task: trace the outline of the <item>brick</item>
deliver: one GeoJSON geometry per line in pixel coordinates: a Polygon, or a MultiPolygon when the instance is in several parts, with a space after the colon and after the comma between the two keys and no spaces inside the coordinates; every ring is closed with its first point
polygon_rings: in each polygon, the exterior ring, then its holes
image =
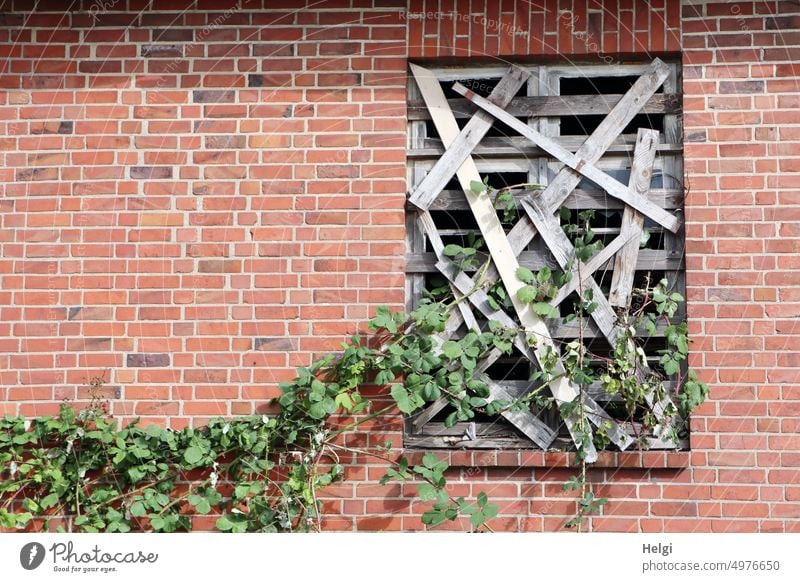
{"type": "Polygon", "coordinates": [[[141,50],[141,56],[145,58],[180,58],[184,56],[182,45],[172,44],[156,44],[154,45],[142,45],[141,50]]]}
{"type": "Polygon", "coordinates": [[[130,175],[131,179],[168,179],[172,177],[172,168],[168,167],[154,167],[132,167],[130,170],[130,175]]]}
{"type": "Polygon", "coordinates": [[[170,358],[169,354],[150,353],[150,354],[141,353],[139,354],[128,354],[126,357],[126,365],[129,367],[165,367],[170,365],[170,358]]]}

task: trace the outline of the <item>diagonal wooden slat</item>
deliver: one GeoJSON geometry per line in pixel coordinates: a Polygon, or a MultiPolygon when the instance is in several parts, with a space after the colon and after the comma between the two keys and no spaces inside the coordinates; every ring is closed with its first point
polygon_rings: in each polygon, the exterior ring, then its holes
{"type": "MultiPolygon", "coordinates": [[[[526,333],[534,334],[537,339],[536,347],[533,351],[539,364],[550,350],[559,352],[544,321],[526,304],[517,298],[517,293],[524,285],[516,275],[519,265],[491,201],[485,192],[477,193],[472,190],[471,184],[482,180],[474,162],[469,155],[471,148],[463,145],[452,149],[459,155],[449,160],[448,164],[455,164],[454,159],[459,159],[456,174],[492,257],[494,264],[514,306],[517,315],[526,333]]],[[[459,137],[465,134],[466,130],[459,132],[457,124],[438,81],[430,72],[417,66],[412,66],[412,70],[423,98],[429,107],[438,132],[448,152],[459,137]]],[[[550,385],[551,391],[558,406],[574,401],[580,394],[579,389],[567,379],[560,360],[553,370],[556,379],[550,385]]],[[[564,420],[575,441],[580,442],[576,430],[576,417],[564,414],[564,420]]],[[[505,92],[511,81],[505,84],[502,79],[492,93],[491,99],[501,101],[495,94],[510,98],[505,92]]],[[[474,125],[488,131],[492,120],[472,118],[478,120],[474,125]]],[[[450,177],[441,182],[441,176],[433,189],[437,196],[450,177]]],[[[587,448],[587,458],[597,458],[593,445],[587,448]]],[[[464,294],[472,290],[472,279],[465,275],[469,283],[467,291],[460,289],[464,294]]],[[[503,80],[516,75],[513,66],[503,80]]],[[[443,164],[444,155],[433,169],[443,164]]],[[[449,168],[442,176],[453,169],[449,168]]]]}
{"type": "MultiPolygon", "coordinates": [[[[452,178],[494,123],[494,119],[491,115],[481,112],[472,117],[463,130],[459,130],[449,105],[441,90],[438,79],[428,70],[410,63],[410,67],[446,149],[443,155],[421,183],[413,190],[408,201],[423,210],[427,210],[445,186],[452,178]],[[448,132],[446,138],[439,126],[444,126],[448,132]],[[442,100],[435,97],[437,91],[442,94],[442,100]],[[451,131],[455,127],[455,136],[451,131]]],[[[502,107],[506,106],[529,77],[529,72],[513,65],[494,89],[489,98],[492,103],[502,107]]],[[[470,190],[470,184],[461,183],[465,190],[470,190]]]]}
{"type": "Polygon", "coordinates": [[[591,257],[587,262],[573,267],[572,276],[571,280],[560,289],[556,295],[549,303],[555,307],[565,300],[570,294],[576,290],[602,266],[614,256],[630,239],[630,235],[624,236],[621,234],[616,237],[605,247],[600,251],[591,257]]]}
{"type": "MultiPolygon", "coordinates": [[[[625,236],[630,239],[622,248],[616,256],[609,296],[609,301],[613,306],[622,307],[627,307],[630,303],[637,258],[639,253],[641,235],[643,227],[644,217],[629,206],[624,210],[619,237],[625,236]]],[[[637,140],[629,181],[629,187],[640,196],[646,197],[649,193],[653,166],[659,134],[657,130],[645,129],[638,129],[637,140]]]]}
{"type": "MultiPolygon", "coordinates": [[[[642,108],[669,76],[670,72],[666,64],[656,57],[647,70],[634,84],[575,153],[582,158],[592,163],[597,162],[642,108]]],[[[581,181],[581,176],[565,165],[543,191],[535,195],[542,207],[554,214],[581,181]]],[[[532,222],[524,215],[508,234],[509,241],[514,249],[519,249],[518,254],[526,247],[537,234],[532,222]]]]}
{"type": "Polygon", "coordinates": [[[577,172],[596,183],[610,194],[636,209],[672,232],[677,232],[682,224],[680,219],[647,199],[639,196],[624,185],[583,158],[570,152],[555,141],[543,135],[497,106],[468,89],[459,83],[455,83],[453,89],[485,111],[498,119],[577,172]]]}

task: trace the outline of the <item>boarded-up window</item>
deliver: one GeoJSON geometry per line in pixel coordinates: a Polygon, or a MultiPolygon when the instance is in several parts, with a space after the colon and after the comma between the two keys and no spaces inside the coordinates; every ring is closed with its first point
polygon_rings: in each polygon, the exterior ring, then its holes
{"type": "MultiPolygon", "coordinates": [[[[628,94],[638,91],[637,80],[652,71],[653,64],[521,66],[530,75],[502,110],[580,158],[596,157],[589,164],[622,184],[629,184],[637,140],[652,139],[654,154],[646,167],[647,199],[667,215],[682,217],[683,200],[679,65],[658,62],[662,75],[640,101],[628,94]],[[623,124],[609,132],[609,113],[616,111],[624,95],[630,104],[623,124]]],[[[420,224],[419,205],[408,204],[407,307],[412,309],[426,292],[445,291],[450,283],[438,267],[437,244],[469,246],[482,237],[476,216],[455,174],[426,206],[426,216],[440,241],[433,241],[420,224]]],[[[616,252],[594,270],[593,281],[614,306],[625,306],[631,289],[666,277],[672,290],[684,294],[683,228],[668,228],[644,214],[632,267],[626,277],[620,268],[615,276],[616,252]]],[[[495,190],[522,183],[550,186],[566,163],[509,126],[514,119],[497,119],[470,153],[479,174],[495,190]]],[[[479,418],[447,428],[443,421],[449,413],[447,406],[429,408],[407,419],[406,445],[425,447],[539,447],[519,424],[505,419],[479,418]]],[[[627,205],[583,175],[553,210],[563,223],[578,223],[581,212],[592,209],[591,228],[609,246],[635,214],[627,205]]],[[[408,77],[408,185],[413,193],[447,150],[414,75],[408,77]]],[[[480,109],[463,95],[464,91],[487,98],[508,72],[508,67],[452,68],[427,68],[435,77],[460,130],[480,109]]],[[[560,268],[551,246],[541,235],[525,240],[525,214],[518,212],[497,212],[503,231],[513,246],[522,241],[517,257],[519,264],[537,272],[543,267],[560,268]]],[[[555,343],[568,342],[581,335],[594,354],[608,353],[611,347],[607,336],[590,317],[581,331],[569,316],[574,310],[574,297],[558,304],[559,316],[547,319],[547,328],[555,343]]],[[[528,389],[536,364],[515,349],[513,355],[500,357],[485,370],[490,379],[512,395],[528,389]]],[[[532,409],[532,414],[555,434],[547,448],[568,448],[571,444],[568,431],[560,424],[558,412],[532,409]]],[[[598,387],[589,394],[611,417],[618,417],[620,404],[598,387]]],[[[644,346],[651,366],[658,368],[658,350],[665,346],[661,330],[644,346]]],[[[676,445],[651,438],[650,448],[668,448],[676,445]]],[[[477,251],[478,265],[489,258],[487,247],[477,251]]],[[[466,332],[466,324],[454,336],[466,332]]],[[[464,272],[473,276],[475,267],[464,272]]],[[[519,190],[519,198],[529,195],[519,190]]],[[[675,319],[686,317],[679,311],[675,319]]]]}

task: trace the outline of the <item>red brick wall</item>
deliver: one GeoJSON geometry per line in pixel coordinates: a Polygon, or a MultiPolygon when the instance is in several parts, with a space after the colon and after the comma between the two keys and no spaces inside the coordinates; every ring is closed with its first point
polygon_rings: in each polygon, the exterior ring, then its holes
{"type": "Polygon", "coordinates": [[[40,3],[35,14],[25,10],[28,3],[16,0],[2,22],[2,121],[2,324],[2,413],[45,414],[56,410],[61,399],[86,399],[89,378],[104,375],[113,414],[165,419],[174,427],[211,415],[252,413],[264,410],[267,399],[277,394],[276,382],[292,376],[293,366],[309,364],[313,353],[335,348],[377,304],[403,305],[406,31],[396,3],[328,2],[313,10],[296,10],[297,3],[283,1],[284,9],[261,10],[262,1],[157,2],[160,11],[140,10],[148,2],[84,3],[89,9],[64,13],[61,2],[40,3]]]}
{"type": "MultiPolygon", "coordinates": [[[[800,249],[800,140],[797,75],[792,65],[800,56],[800,7],[788,1],[679,4],[676,0],[484,2],[355,0],[322,2],[309,9],[297,1],[221,1],[156,1],[157,13],[138,0],[84,2],[83,10],[63,13],[62,3],[18,0],[0,0],[0,177],[0,413],[51,414],[63,398],[86,402],[90,377],[104,376],[113,414],[181,426],[213,415],[263,412],[279,381],[323,350],[332,349],[379,304],[403,305],[406,59],[480,57],[603,59],[683,52],[687,194],[687,269],[693,364],[712,387],[712,398],[693,419],[692,453],[606,454],[591,475],[599,493],[613,499],[591,528],[618,531],[800,531],[800,359],[800,282],[797,256],[800,249]]],[[[576,505],[560,488],[571,472],[563,455],[507,452],[452,453],[454,495],[487,492],[502,508],[494,527],[501,530],[558,530],[576,505]]],[[[336,529],[420,529],[420,508],[409,504],[413,487],[376,484],[386,468],[367,458],[355,458],[347,469],[348,480],[326,491],[327,528],[336,529]]],[[[366,424],[348,443],[371,446],[402,439],[397,416],[366,424]]]]}
{"type": "Polygon", "coordinates": [[[800,56],[800,5],[791,1],[714,3],[683,7],[685,161],[687,177],[687,277],[690,333],[695,337],[691,363],[711,386],[713,398],[693,421],[692,478],[709,498],[697,508],[712,519],[711,529],[775,531],[800,531],[800,298],[800,174],[800,113],[800,82],[795,64],[800,56]]]}
{"type": "Polygon", "coordinates": [[[477,58],[542,56],[553,58],[597,58],[680,51],[680,0],[671,0],[409,0],[408,25],[409,58],[477,58]]]}

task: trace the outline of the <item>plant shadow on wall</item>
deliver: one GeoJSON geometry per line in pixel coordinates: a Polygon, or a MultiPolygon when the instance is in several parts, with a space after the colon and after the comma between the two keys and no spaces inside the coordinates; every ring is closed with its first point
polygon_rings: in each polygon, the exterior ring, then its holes
{"type": "MultiPolygon", "coordinates": [[[[389,445],[370,449],[351,447],[345,437],[370,421],[398,410],[409,415],[442,398],[453,408],[445,422],[449,426],[481,416],[495,417],[510,411],[553,409],[569,422],[575,443],[575,474],[564,487],[578,492],[577,514],[564,525],[580,530],[588,515],[600,512],[606,499],[596,497],[586,479],[587,451],[610,447],[609,435],[619,430],[632,434],[637,448],[646,448],[651,433],[677,443],[692,409],[703,402],[709,389],[684,367],[689,345],[686,323],[673,321],[682,297],[667,290],[665,280],[635,290],[631,307],[619,310],[617,342],[609,356],[592,354],[581,337],[550,353],[530,380],[536,388],[517,398],[494,398],[481,373],[481,364],[491,352],[509,353],[519,340],[536,347],[536,335],[489,320],[485,329],[470,331],[460,338],[443,341],[442,333],[467,295],[454,296],[447,288],[436,289],[408,316],[381,307],[370,323],[371,335],[351,337],[340,350],[298,370],[294,380],[283,384],[276,415],[213,419],[205,427],[175,431],[154,425],[142,428],[135,422],[121,429],[100,398],[78,413],[65,402],[58,416],[34,419],[7,417],[0,421],[0,526],[8,529],[92,532],[191,531],[195,515],[209,515],[218,530],[236,532],[318,531],[322,516],[318,493],[327,485],[343,479],[346,459],[373,457],[390,466],[381,481],[413,482],[424,510],[421,519],[429,527],[465,518],[473,531],[489,531],[498,509],[482,491],[474,500],[450,496],[445,475],[449,465],[430,452],[415,467],[389,445]],[[589,430],[590,416],[596,413],[584,404],[586,389],[595,382],[619,402],[619,414],[600,423],[598,430],[589,430]],[[659,371],[649,367],[641,344],[656,333],[656,325],[666,325],[666,347],[661,351],[659,371]],[[547,386],[564,376],[580,388],[572,402],[556,403],[547,386]],[[364,396],[366,386],[387,387],[390,398],[364,396]],[[670,378],[680,386],[670,395],[663,385],[670,378]]],[[[583,264],[602,248],[585,214],[573,225],[565,211],[561,223],[576,252],[563,271],[519,269],[517,275],[524,284],[517,297],[542,315],[552,315],[551,303],[559,288],[570,282],[573,264],[583,264]]],[[[472,293],[486,292],[494,308],[501,310],[508,299],[501,286],[491,283],[483,267],[472,293]]],[[[580,327],[596,307],[590,290],[577,285],[578,298],[573,315],[580,327]]],[[[470,246],[444,249],[455,269],[463,269],[483,242],[477,238],[470,246]]],[[[514,199],[507,192],[486,192],[511,213],[514,199]]],[[[483,184],[475,183],[476,193],[489,189],[483,184]]]]}

